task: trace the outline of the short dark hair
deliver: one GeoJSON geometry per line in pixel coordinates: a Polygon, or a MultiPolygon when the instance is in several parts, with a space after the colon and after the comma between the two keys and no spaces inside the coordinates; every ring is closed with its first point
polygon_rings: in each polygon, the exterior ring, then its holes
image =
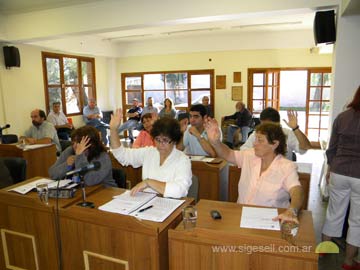
{"type": "Polygon", "coordinates": [[[44,111],[43,110],[39,110],[39,116],[45,120],[46,120],[46,115],[44,111]]]}
{"type": "Polygon", "coordinates": [[[141,122],[142,124],[144,119],[148,119],[152,118],[152,114],[151,113],[147,113],[141,116],[141,122]]]}
{"type": "Polygon", "coordinates": [[[204,117],[207,113],[207,111],[204,105],[200,104],[194,104],[196,105],[192,105],[190,108],[190,112],[192,111],[199,112],[202,117],[204,117]]]}
{"type": "Polygon", "coordinates": [[[105,147],[100,139],[99,132],[95,127],[86,125],[77,129],[72,132],[71,137],[72,142],[76,142],[79,143],[84,136],[88,136],[90,140],[89,143],[92,145],[88,148],[89,152],[87,158],[89,162],[100,155],[102,151],[103,152],[107,152],[105,147]]]}
{"type": "Polygon", "coordinates": [[[280,121],[280,116],[279,112],[275,109],[271,107],[266,107],[260,114],[260,120],[263,121],[265,120],[270,121],[277,123],[281,122],[280,121]]]}
{"type": "Polygon", "coordinates": [[[286,138],[286,136],[283,131],[280,125],[275,123],[267,122],[269,123],[263,123],[257,126],[256,125],[255,131],[266,136],[267,140],[270,144],[274,144],[275,140],[279,142],[279,143],[278,147],[273,151],[277,154],[285,155],[287,151],[286,138]]]}
{"type": "Polygon", "coordinates": [[[59,104],[60,106],[61,102],[59,101],[55,101],[51,104],[54,105],[59,104]]]}
{"type": "Polygon", "coordinates": [[[154,122],[153,127],[150,134],[151,134],[152,138],[154,138],[160,135],[166,136],[167,137],[177,144],[181,139],[182,135],[179,122],[175,119],[167,117],[166,117],[159,119],[154,122]]]}

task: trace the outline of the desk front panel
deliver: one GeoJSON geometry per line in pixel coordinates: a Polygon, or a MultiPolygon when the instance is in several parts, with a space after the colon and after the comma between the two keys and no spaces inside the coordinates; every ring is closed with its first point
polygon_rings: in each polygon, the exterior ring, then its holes
{"type": "MultiPolygon", "coordinates": [[[[41,203],[36,192],[30,192],[24,195],[13,192],[8,192],[7,190],[35,180],[34,178],[0,190],[0,211],[1,215],[0,224],[1,239],[0,244],[0,269],[37,269],[42,270],[57,269],[59,261],[58,254],[58,243],[56,235],[55,218],[55,207],[56,203],[55,199],[49,198],[49,206],[41,203]]],[[[60,208],[79,200],[81,197],[81,192],[77,190],[75,198],[69,199],[59,199],[59,205],[60,208]]],[[[87,194],[90,194],[98,189],[102,189],[101,185],[87,188],[87,194]]]]}
{"type": "Polygon", "coordinates": [[[72,205],[65,208],[61,211],[61,231],[64,261],[64,269],[91,269],[102,270],[133,269],[137,270],[150,269],[168,269],[168,229],[174,228],[182,221],[181,209],[186,205],[194,201],[190,198],[163,222],[159,223],[147,221],[142,221],[130,216],[107,212],[96,209],[98,207],[112,199],[113,196],[121,194],[124,190],[115,188],[109,188],[88,196],[87,200],[93,202],[96,207],[95,209],[82,208],[76,205],[72,205]]]}
{"type": "Polygon", "coordinates": [[[300,214],[300,225],[298,235],[296,241],[296,246],[291,245],[286,241],[282,239],[280,231],[261,230],[240,228],[240,223],[242,206],[234,203],[220,202],[202,200],[197,204],[198,216],[198,221],[196,227],[193,231],[185,231],[180,225],[174,230],[169,230],[169,244],[170,270],[185,269],[250,269],[254,270],[273,269],[281,270],[293,269],[297,270],[308,269],[317,269],[318,265],[318,256],[314,253],[316,245],[311,213],[312,212],[304,211],[300,214]],[[209,214],[212,209],[217,209],[222,215],[222,220],[213,220],[209,214]]]}

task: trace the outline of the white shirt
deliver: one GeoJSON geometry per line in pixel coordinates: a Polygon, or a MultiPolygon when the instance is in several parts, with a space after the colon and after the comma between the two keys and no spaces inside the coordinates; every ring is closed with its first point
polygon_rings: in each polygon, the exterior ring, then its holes
{"type": "MultiPolygon", "coordinates": [[[[287,159],[292,160],[292,151],[302,154],[306,152],[306,150],[299,149],[299,142],[294,133],[292,130],[286,128],[282,128],[283,131],[286,136],[287,140],[286,142],[287,144],[287,151],[286,155],[287,159]]],[[[244,150],[247,149],[252,148],[255,141],[255,132],[253,132],[249,137],[247,141],[240,147],[240,150],[244,150]]]]}
{"type": "Polygon", "coordinates": [[[67,117],[65,115],[61,110],[57,115],[55,112],[51,111],[48,115],[47,120],[53,124],[54,126],[58,126],[63,125],[68,123],[67,117]]]}
{"type": "Polygon", "coordinates": [[[160,154],[156,147],[147,147],[135,149],[127,148],[121,146],[121,147],[112,150],[114,157],[124,166],[132,165],[135,168],[142,166],[142,176],[143,180],[148,178],[160,181],[161,182],[166,182],[164,197],[171,197],[176,198],[185,197],[192,182],[191,160],[184,153],[174,148],[162,165],[160,165],[160,154]]]}

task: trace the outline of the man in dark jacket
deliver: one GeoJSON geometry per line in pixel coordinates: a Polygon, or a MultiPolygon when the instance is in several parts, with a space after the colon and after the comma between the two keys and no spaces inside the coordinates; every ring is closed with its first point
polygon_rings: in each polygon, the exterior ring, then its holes
{"type": "Polygon", "coordinates": [[[140,119],[141,119],[142,109],[139,105],[139,102],[137,98],[134,98],[133,101],[133,106],[127,111],[126,115],[128,118],[128,120],[119,127],[118,133],[120,133],[126,130],[128,130],[129,134],[129,138],[131,143],[135,142],[134,141],[134,139],[132,131],[138,127],[140,119]]]}
{"type": "Polygon", "coordinates": [[[252,119],[252,115],[250,111],[249,110],[245,108],[245,104],[242,102],[237,102],[236,105],[236,112],[232,115],[222,117],[222,122],[225,120],[232,119],[236,120],[236,124],[234,125],[229,125],[227,128],[227,137],[226,141],[231,145],[235,144],[234,143],[234,134],[238,132],[241,132],[242,137],[240,141],[242,144],[246,141],[248,137],[248,133],[250,132],[250,127],[252,119]]]}

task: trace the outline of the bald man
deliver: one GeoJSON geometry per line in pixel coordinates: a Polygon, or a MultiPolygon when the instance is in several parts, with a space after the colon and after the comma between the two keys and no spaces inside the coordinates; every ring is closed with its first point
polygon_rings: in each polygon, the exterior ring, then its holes
{"type": "Polygon", "coordinates": [[[25,140],[26,144],[47,144],[54,143],[56,146],[58,152],[61,152],[61,148],[59,140],[57,134],[56,130],[53,124],[47,121],[46,120],[46,115],[44,111],[39,109],[36,109],[31,112],[32,126],[25,132],[25,136],[19,139],[25,140]]]}

